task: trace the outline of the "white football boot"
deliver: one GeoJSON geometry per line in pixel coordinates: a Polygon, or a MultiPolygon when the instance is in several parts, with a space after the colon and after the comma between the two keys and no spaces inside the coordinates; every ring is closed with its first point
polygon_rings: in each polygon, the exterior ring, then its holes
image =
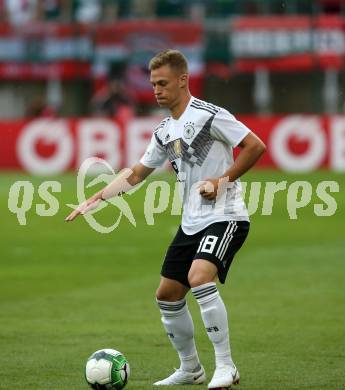
{"type": "Polygon", "coordinates": [[[200,369],[195,372],[188,372],[181,369],[175,369],[174,373],[168,377],[160,381],[155,382],[153,386],[174,385],[185,385],[202,384],[206,379],[204,368],[200,365],[200,369]]]}
{"type": "Polygon", "coordinates": [[[211,381],[208,385],[208,389],[226,389],[230,388],[230,386],[234,384],[235,385],[239,383],[240,377],[239,372],[235,366],[225,365],[216,368],[213,376],[211,381]]]}

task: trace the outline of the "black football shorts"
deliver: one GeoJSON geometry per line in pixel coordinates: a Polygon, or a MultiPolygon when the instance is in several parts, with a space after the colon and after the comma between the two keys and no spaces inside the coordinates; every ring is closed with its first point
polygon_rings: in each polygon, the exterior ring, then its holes
{"type": "Polygon", "coordinates": [[[250,223],[246,221],[226,221],[224,222],[218,222],[210,225],[201,231],[193,235],[186,235],[180,226],[175,237],[169,247],[162,266],[161,276],[178,281],[190,288],[188,280],[188,274],[193,260],[198,259],[208,260],[217,266],[219,281],[224,285],[229,268],[236,253],[242,246],[249,232],[250,223]]]}

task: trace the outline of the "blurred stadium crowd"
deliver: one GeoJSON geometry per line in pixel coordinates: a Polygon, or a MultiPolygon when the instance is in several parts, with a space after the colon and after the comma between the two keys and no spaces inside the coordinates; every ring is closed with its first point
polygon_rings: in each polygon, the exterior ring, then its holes
{"type": "Polygon", "coordinates": [[[345,2],[341,0],[290,0],[286,1],[276,0],[144,0],[25,0],[0,0],[1,20],[9,22],[14,25],[37,21],[52,21],[88,23],[113,21],[119,18],[152,18],[175,17],[195,18],[214,17],[224,17],[236,14],[251,14],[274,13],[278,14],[291,13],[317,13],[321,12],[336,13],[345,12],[345,2]]]}
{"type": "Polygon", "coordinates": [[[345,56],[345,0],[92,0],[0,0],[0,118],[7,119],[43,116],[114,116],[124,107],[125,116],[130,112],[139,116],[157,111],[148,82],[147,62],[156,52],[168,47],[180,49],[186,54],[191,66],[192,92],[202,98],[208,99],[237,113],[254,113],[263,114],[296,112],[311,113],[338,113],[344,111],[345,97],[342,92],[345,85],[344,60],[345,56]]]}

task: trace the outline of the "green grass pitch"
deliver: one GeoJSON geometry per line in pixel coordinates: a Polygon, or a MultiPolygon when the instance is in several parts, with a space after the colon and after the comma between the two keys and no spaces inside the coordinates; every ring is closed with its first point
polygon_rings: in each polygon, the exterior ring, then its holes
{"type": "MultiPolygon", "coordinates": [[[[166,376],[178,365],[177,357],[164,333],[154,298],[154,293],[158,283],[161,260],[179,222],[179,217],[166,213],[155,216],[155,226],[147,226],[143,212],[144,188],[127,198],[137,221],[135,228],[125,218],[113,233],[102,235],[91,229],[83,218],[67,224],[63,219],[70,212],[65,203],[76,203],[76,176],[72,174],[48,179],[61,181],[62,192],[55,194],[60,204],[59,213],[51,217],[38,217],[33,209],[27,213],[27,226],[21,226],[7,207],[9,188],[17,180],[32,180],[36,190],[34,204],[43,202],[37,198],[37,186],[46,179],[11,173],[0,175],[1,229],[0,252],[0,390],[87,390],[83,372],[86,359],[95,350],[108,347],[122,351],[128,359],[132,370],[128,390],[151,390],[153,382],[166,376]]],[[[295,175],[269,171],[253,171],[243,179],[252,182],[309,180],[314,189],[313,201],[306,207],[297,211],[298,220],[289,220],[286,205],[287,191],[276,194],[272,216],[263,216],[258,212],[251,217],[252,225],[248,240],[235,259],[226,284],[219,289],[229,311],[232,352],[241,374],[239,390],[344,389],[345,357],[345,204],[345,175],[326,172],[295,175]],[[341,192],[333,194],[338,206],[335,216],[315,217],[313,205],[320,202],[315,193],[316,184],[323,180],[336,180],[341,192]]],[[[195,323],[197,347],[209,379],[213,372],[213,351],[201,322],[198,308],[190,295],[189,303],[195,323]]],[[[98,217],[105,223],[112,224],[118,211],[109,205],[98,217]]],[[[175,387],[188,390],[190,386],[175,387]]]]}

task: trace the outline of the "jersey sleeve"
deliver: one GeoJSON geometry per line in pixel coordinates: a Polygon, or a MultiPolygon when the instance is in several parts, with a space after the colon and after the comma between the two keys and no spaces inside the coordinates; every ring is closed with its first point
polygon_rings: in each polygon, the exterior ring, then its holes
{"type": "Polygon", "coordinates": [[[221,109],[215,116],[211,128],[211,136],[215,139],[224,142],[228,144],[232,147],[236,147],[250,131],[243,123],[239,121],[231,114],[225,109],[221,109]]]}
{"type": "Polygon", "coordinates": [[[167,154],[160,141],[155,131],[152,136],[150,143],[147,148],[144,154],[140,160],[140,163],[144,165],[149,168],[157,168],[163,165],[166,160],[167,160],[167,154]]]}

